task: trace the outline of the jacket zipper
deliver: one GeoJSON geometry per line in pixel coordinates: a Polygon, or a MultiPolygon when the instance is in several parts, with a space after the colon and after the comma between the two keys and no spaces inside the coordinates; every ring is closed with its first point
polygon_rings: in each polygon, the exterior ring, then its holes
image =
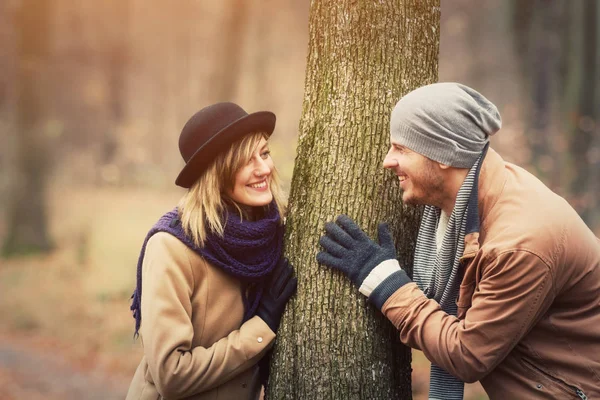
{"type": "Polygon", "coordinates": [[[562,380],[551,375],[546,372],[535,365],[531,362],[526,359],[523,358],[522,360],[540,373],[554,381],[560,384],[568,387],[575,391],[575,392],[580,399],[584,400],[588,400],[587,396],[585,394],[582,390],[575,386],[568,384],[562,380]]]}

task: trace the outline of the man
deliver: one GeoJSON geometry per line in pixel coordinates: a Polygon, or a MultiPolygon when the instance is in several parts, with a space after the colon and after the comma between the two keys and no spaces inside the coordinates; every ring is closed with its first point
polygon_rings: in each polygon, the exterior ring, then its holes
{"type": "Polygon", "coordinates": [[[463,382],[480,381],[491,399],[580,399],[600,397],[600,242],[568,204],[525,170],[506,162],[488,146],[489,138],[501,128],[501,119],[496,107],[475,90],[457,83],[437,83],[420,88],[408,94],[397,103],[391,115],[391,146],[383,165],[398,175],[405,204],[426,204],[418,235],[415,254],[413,282],[398,263],[394,244],[386,225],[380,223],[378,243],[374,242],[348,217],[341,216],[325,225],[326,233],[319,241],[324,250],[317,255],[318,262],[344,272],[397,328],[403,343],[422,351],[432,363],[430,390],[430,399],[463,399],[463,382]]]}

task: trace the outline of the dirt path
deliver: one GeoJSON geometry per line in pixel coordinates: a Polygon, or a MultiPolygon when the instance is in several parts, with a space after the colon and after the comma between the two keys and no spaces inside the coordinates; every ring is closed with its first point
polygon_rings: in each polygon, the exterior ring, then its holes
{"type": "Polygon", "coordinates": [[[125,398],[128,383],[122,378],[109,377],[105,372],[84,370],[75,366],[59,353],[55,353],[50,350],[41,350],[37,348],[29,348],[23,344],[0,336],[0,400],[19,400],[23,399],[32,400],[44,399],[49,400],[61,399],[72,400],[121,400],[125,398]]]}

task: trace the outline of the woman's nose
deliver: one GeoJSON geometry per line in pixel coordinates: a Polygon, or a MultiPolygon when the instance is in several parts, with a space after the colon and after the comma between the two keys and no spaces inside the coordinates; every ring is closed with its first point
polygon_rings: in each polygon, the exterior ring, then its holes
{"type": "Polygon", "coordinates": [[[255,174],[258,176],[266,176],[270,174],[271,173],[271,169],[266,160],[259,158],[257,162],[255,170],[255,174]]]}

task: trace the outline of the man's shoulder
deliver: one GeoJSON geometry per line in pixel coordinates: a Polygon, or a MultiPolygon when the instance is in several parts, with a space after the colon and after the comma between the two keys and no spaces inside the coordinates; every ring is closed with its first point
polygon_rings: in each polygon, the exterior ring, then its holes
{"type": "Polygon", "coordinates": [[[553,258],[553,254],[559,248],[565,248],[567,237],[566,232],[570,230],[568,219],[556,219],[541,215],[534,210],[524,210],[518,213],[511,211],[505,215],[499,213],[496,219],[487,221],[480,235],[480,249],[486,254],[487,258],[494,258],[509,252],[528,252],[533,257],[538,257],[549,264],[553,258]]]}
{"type": "Polygon", "coordinates": [[[582,242],[591,244],[582,246],[589,250],[599,246],[589,239],[593,234],[573,209],[564,200],[548,200],[552,205],[534,203],[530,204],[520,204],[516,202],[504,210],[500,208],[483,225],[480,234],[480,248],[488,259],[504,253],[517,251],[530,253],[532,257],[538,257],[553,269],[559,260],[573,260],[578,259],[577,248],[581,248],[582,242]]]}
{"type": "Polygon", "coordinates": [[[576,212],[567,201],[544,185],[540,180],[520,167],[506,163],[508,177],[503,189],[497,198],[493,207],[489,208],[486,214],[481,216],[481,235],[485,242],[490,242],[494,247],[498,247],[503,249],[528,247],[536,249],[554,245],[556,241],[564,240],[565,231],[576,235],[587,228],[576,212]]]}

